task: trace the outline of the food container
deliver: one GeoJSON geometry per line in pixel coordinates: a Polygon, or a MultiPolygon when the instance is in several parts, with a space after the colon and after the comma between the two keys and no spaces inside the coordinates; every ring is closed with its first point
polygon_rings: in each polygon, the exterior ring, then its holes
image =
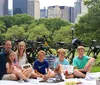
{"type": "Polygon", "coordinates": [[[69,81],[64,83],[66,84],[64,85],[76,85],[78,84],[74,81],[69,81]]]}

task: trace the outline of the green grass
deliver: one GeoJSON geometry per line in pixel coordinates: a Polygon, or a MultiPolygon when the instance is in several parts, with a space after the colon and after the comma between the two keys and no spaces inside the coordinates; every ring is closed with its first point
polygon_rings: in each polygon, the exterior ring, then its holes
{"type": "Polygon", "coordinates": [[[92,68],[91,72],[100,72],[100,54],[99,54],[96,60],[95,61],[95,62],[92,68]]]}
{"type": "Polygon", "coordinates": [[[100,66],[93,66],[91,72],[100,72],[100,66]]]}

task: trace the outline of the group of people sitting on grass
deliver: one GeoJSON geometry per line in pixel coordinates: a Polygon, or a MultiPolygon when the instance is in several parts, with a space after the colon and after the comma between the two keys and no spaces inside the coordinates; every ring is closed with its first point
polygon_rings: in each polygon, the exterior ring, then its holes
{"type": "Polygon", "coordinates": [[[67,71],[63,69],[63,65],[69,65],[69,61],[65,58],[66,50],[62,48],[57,50],[57,53],[58,57],[54,62],[54,69],[50,69],[48,61],[44,58],[46,58],[46,54],[45,51],[41,50],[39,51],[37,55],[37,59],[34,63],[33,66],[31,66],[27,68],[23,68],[20,66],[27,64],[28,62],[26,54],[26,46],[24,41],[19,42],[18,44],[17,51],[15,52],[11,50],[12,46],[11,41],[9,40],[7,40],[4,45],[5,50],[4,51],[0,53],[0,79],[3,80],[22,80],[26,82],[29,81],[29,78],[36,78],[40,77],[45,81],[49,79],[50,78],[55,78],[59,77],[60,79],[60,80],[64,81],[64,80],[69,78],[80,77],[85,78],[87,72],[91,72],[90,71],[95,60],[94,58],[87,56],[84,55],[84,52],[85,50],[83,46],[79,46],[77,49],[78,53],[78,56],[74,57],[72,65],[73,65],[74,69],[73,73],[69,74],[67,73],[69,72],[65,72],[67,71]]]}

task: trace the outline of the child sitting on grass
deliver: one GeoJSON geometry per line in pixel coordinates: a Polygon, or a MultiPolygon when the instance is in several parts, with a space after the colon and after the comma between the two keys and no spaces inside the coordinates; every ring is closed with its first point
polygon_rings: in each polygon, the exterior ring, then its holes
{"type": "Polygon", "coordinates": [[[25,81],[26,83],[28,80],[28,79],[24,74],[23,70],[19,67],[17,62],[16,61],[15,56],[16,58],[16,55],[14,51],[10,51],[9,56],[8,54],[6,66],[7,71],[8,75],[10,73],[15,74],[18,79],[21,79],[25,81]]]}
{"type": "Polygon", "coordinates": [[[46,53],[42,50],[41,49],[38,53],[38,58],[34,63],[34,64],[33,68],[35,72],[38,76],[39,77],[44,78],[42,79],[46,80],[51,77],[53,76],[51,75],[54,75],[51,70],[50,71],[49,65],[47,60],[45,60],[46,53]]]}
{"type": "MultiPolygon", "coordinates": [[[[65,78],[69,79],[68,78],[73,78],[75,76],[71,73],[71,74],[68,74],[68,72],[64,71],[64,69],[63,66],[65,65],[66,66],[66,65],[69,65],[69,61],[65,58],[66,57],[65,54],[66,54],[66,50],[62,48],[57,50],[57,54],[58,54],[58,59],[54,62],[54,72],[61,75],[61,76],[65,80],[65,78]],[[64,78],[64,77],[66,77],[64,78]]],[[[67,69],[66,69],[67,70],[67,69]]]]}

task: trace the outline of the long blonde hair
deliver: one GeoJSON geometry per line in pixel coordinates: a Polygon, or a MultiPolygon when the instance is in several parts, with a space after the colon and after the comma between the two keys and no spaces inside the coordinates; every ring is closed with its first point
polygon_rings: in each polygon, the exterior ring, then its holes
{"type": "Polygon", "coordinates": [[[24,54],[25,52],[26,54],[26,45],[24,41],[22,41],[18,43],[18,47],[16,53],[19,61],[20,53],[19,46],[22,45],[24,45],[25,48],[24,49],[22,57],[24,54]]]}

